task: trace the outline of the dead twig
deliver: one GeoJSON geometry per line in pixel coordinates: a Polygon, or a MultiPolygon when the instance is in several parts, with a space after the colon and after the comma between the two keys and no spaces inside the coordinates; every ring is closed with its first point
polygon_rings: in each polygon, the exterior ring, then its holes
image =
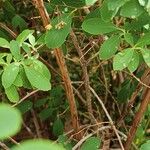
{"type": "Polygon", "coordinates": [[[32,91],[31,93],[29,93],[21,99],[16,103],[13,105],[11,106],[14,107],[16,106],[25,100],[26,99],[38,92],[40,90],[36,90],[32,91]]]}
{"type": "Polygon", "coordinates": [[[105,106],[102,101],[99,97],[95,91],[91,86],[90,89],[93,94],[97,99],[101,105],[101,106],[105,113],[114,131],[117,137],[122,150],[124,150],[124,149],[121,139],[115,126],[106,108],[105,107],[105,106]]]}
{"type": "Polygon", "coordinates": [[[37,135],[38,138],[42,138],[42,136],[40,130],[40,125],[39,125],[37,117],[33,109],[31,109],[32,118],[34,123],[37,135]]]}
{"type": "Polygon", "coordinates": [[[85,90],[87,105],[88,110],[92,123],[95,120],[93,114],[92,104],[91,100],[91,96],[90,85],[88,73],[87,68],[87,63],[85,59],[81,48],[80,47],[78,43],[79,43],[75,34],[72,29],[71,33],[71,37],[74,45],[77,51],[80,58],[80,63],[82,68],[84,79],[85,90]]]}
{"type": "Polygon", "coordinates": [[[7,31],[14,39],[17,37],[17,34],[5,25],[4,23],[0,22],[0,27],[7,31]]]}
{"type": "Polygon", "coordinates": [[[8,146],[4,143],[0,141],[0,147],[4,148],[2,149],[5,150],[10,150],[8,146]]]}

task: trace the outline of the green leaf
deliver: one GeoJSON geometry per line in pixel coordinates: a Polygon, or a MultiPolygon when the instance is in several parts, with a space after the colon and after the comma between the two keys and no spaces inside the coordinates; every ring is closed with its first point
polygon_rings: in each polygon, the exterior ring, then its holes
{"type": "Polygon", "coordinates": [[[85,6],[85,0],[78,0],[74,1],[68,0],[62,0],[64,1],[60,0],[51,0],[51,3],[56,5],[63,6],[65,3],[66,6],[70,6],[74,8],[77,7],[77,8],[80,7],[80,8],[84,6],[85,6]]]}
{"type": "Polygon", "coordinates": [[[130,91],[132,91],[131,88],[131,84],[130,80],[128,80],[126,79],[121,85],[121,87],[118,92],[117,95],[117,102],[122,103],[123,103],[127,102],[130,96],[130,91]]]}
{"type": "Polygon", "coordinates": [[[39,118],[43,121],[44,121],[49,118],[52,118],[52,115],[54,118],[53,110],[54,112],[54,109],[50,107],[49,108],[43,109],[39,114],[39,118]]]}
{"type": "Polygon", "coordinates": [[[4,38],[0,38],[0,47],[7,48],[11,47],[9,46],[9,42],[5,39],[4,38]]]}
{"type": "Polygon", "coordinates": [[[22,77],[20,72],[19,72],[13,84],[18,87],[22,87],[23,86],[23,82],[22,77]]]}
{"type": "Polygon", "coordinates": [[[148,49],[142,49],[141,52],[143,57],[146,64],[150,67],[150,50],[148,49]]]}
{"type": "MultiPolygon", "coordinates": [[[[31,89],[32,87],[32,86],[27,77],[24,69],[23,66],[20,66],[20,72],[19,73],[21,77],[22,83],[24,88],[31,89]]],[[[18,81],[15,80],[14,84],[17,86],[18,86],[18,81]],[[17,83],[16,84],[16,82],[17,82],[17,83]]],[[[19,82],[20,82],[20,81],[19,80],[19,82]]],[[[20,83],[19,84],[20,86],[20,83]]]]}
{"type": "Polygon", "coordinates": [[[109,10],[108,7],[108,0],[105,0],[103,3],[102,7],[100,8],[101,14],[102,19],[107,22],[107,21],[111,21],[111,20],[113,17],[115,13],[114,12],[116,11],[109,10]]]}
{"type": "Polygon", "coordinates": [[[22,45],[22,49],[29,55],[27,56],[31,56],[31,49],[28,44],[24,42],[22,45]]]}
{"type": "Polygon", "coordinates": [[[10,64],[13,58],[11,54],[9,54],[11,53],[7,54],[6,59],[7,64],[10,64]]]}
{"type": "Polygon", "coordinates": [[[33,103],[29,100],[25,101],[24,101],[17,105],[17,107],[21,112],[23,114],[27,112],[32,109],[33,105],[33,103]]]}
{"type": "Polygon", "coordinates": [[[128,0],[108,0],[108,8],[109,10],[113,10],[118,9],[125,4],[128,0]]]}
{"type": "Polygon", "coordinates": [[[146,1],[149,1],[147,0],[138,0],[138,1],[141,6],[145,6],[146,5],[146,1]]]}
{"type": "Polygon", "coordinates": [[[106,60],[112,57],[117,51],[120,41],[120,36],[119,35],[115,35],[111,37],[103,43],[99,51],[99,55],[100,59],[106,60]]]}
{"type": "Polygon", "coordinates": [[[36,45],[35,44],[35,38],[31,33],[29,36],[29,41],[32,46],[36,45]]]}
{"type": "Polygon", "coordinates": [[[59,143],[63,144],[63,145],[66,149],[67,150],[72,150],[73,146],[73,145],[66,135],[60,135],[57,140],[58,140],[59,143]]]}
{"type": "Polygon", "coordinates": [[[21,52],[20,54],[20,50],[19,43],[16,41],[12,40],[10,43],[10,50],[12,54],[15,58],[16,60],[20,60],[22,57],[21,52]]]}
{"type": "Polygon", "coordinates": [[[125,41],[132,46],[134,46],[134,42],[133,37],[131,33],[125,33],[124,36],[125,41]]]}
{"type": "Polygon", "coordinates": [[[54,142],[49,141],[51,140],[39,140],[35,139],[37,140],[29,140],[22,142],[19,146],[15,146],[12,148],[10,149],[13,150],[65,150],[65,149],[61,144],[57,144],[54,142]]]}
{"type": "Polygon", "coordinates": [[[118,54],[115,55],[113,62],[113,69],[116,70],[122,70],[127,67],[131,60],[133,55],[133,51],[134,53],[133,49],[129,48],[124,50],[123,51],[118,53],[118,54]]]}
{"type": "Polygon", "coordinates": [[[15,103],[19,101],[19,94],[17,90],[16,86],[12,85],[11,86],[5,89],[5,92],[9,100],[13,103],[15,103]]]}
{"type": "Polygon", "coordinates": [[[40,44],[38,45],[42,44],[45,44],[45,37],[46,33],[43,33],[43,34],[39,36],[38,41],[37,39],[36,44],[40,44]]]}
{"type": "Polygon", "coordinates": [[[41,107],[47,103],[48,99],[49,98],[42,98],[44,99],[39,99],[35,102],[34,103],[34,108],[38,108],[41,107]]]}
{"type": "Polygon", "coordinates": [[[150,45],[150,32],[149,32],[145,34],[141,37],[139,39],[136,44],[136,45],[141,47],[146,45],[150,45]]]}
{"type": "Polygon", "coordinates": [[[28,79],[32,86],[40,90],[47,91],[51,89],[51,87],[50,80],[46,77],[45,76],[43,73],[41,73],[38,71],[32,66],[26,66],[24,65],[25,72],[28,79]]]}
{"type": "Polygon", "coordinates": [[[34,33],[34,31],[32,30],[27,29],[25,30],[19,34],[16,40],[19,42],[19,45],[22,45],[23,42],[28,39],[29,35],[34,33]]]}
{"type": "Polygon", "coordinates": [[[62,120],[58,118],[57,121],[56,119],[53,125],[53,134],[57,137],[60,135],[64,134],[63,133],[64,126],[62,121],[60,121],[62,120]]]}
{"type": "Polygon", "coordinates": [[[27,24],[24,19],[20,16],[19,15],[15,15],[12,19],[12,24],[14,28],[15,28],[19,27],[20,31],[21,31],[27,28],[27,24]]]}
{"type": "Polygon", "coordinates": [[[33,61],[33,63],[34,69],[38,71],[39,72],[41,72],[49,81],[51,79],[51,75],[49,69],[45,66],[47,65],[45,65],[40,61],[36,59],[33,61]]]}
{"type": "Polygon", "coordinates": [[[147,140],[146,143],[142,144],[140,148],[140,150],[149,150],[150,146],[150,140],[147,140]]]}
{"type": "Polygon", "coordinates": [[[121,15],[124,17],[126,17],[135,18],[139,16],[144,12],[144,8],[141,6],[140,5],[137,0],[131,0],[129,1],[123,5],[121,9],[120,14],[121,15]]]}
{"type": "Polygon", "coordinates": [[[86,143],[83,143],[82,147],[81,145],[81,150],[99,150],[99,149],[101,142],[99,138],[95,137],[91,137],[84,142],[86,143]]]}
{"type": "Polygon", "coordinates": [[[17,110],[19,109],[13,108],[10,106],[6,104],[0,104],[0,139],[2,140],[6,139],[10,136],[13,136],[14,135],[20,130],[22,121],[21,115],[19,111],[17,110]]]}
{"type": "Polygon", "coordinates": [[[19,64],[17,63],[12,63],[7,66],[6,67],[5,69],[4,67],[4,71],[2,75],[2,85],[5,87],[3,88],[7,88],[11,86],[15,80],[19,72],[19,64]]]}
{"type": "Polygon", "coordinates": [[[103,34],[104,34],[116,31],[118,30],[113,23],[109,22],[104,22],[102,19],[98,18],[92,18],[84,20],[84,22],[82,24],[82,29],[87,32],[94,35],[103,34]]]}
{"type": "Polygon", "coordinates": [[[64,15],[62,16],[60,16],[56,18],[53,20],[52,21],[52,29],[51,29],[48,31],[47,32],[45,36],[45,42],[48,48],[57,48],[61,46],[65,41],[71,29],[71,24],[72,20],[70,16],[64,15]]]}
{"type": "Polygon", "coordinates": [[[85,0],[86,5],[89,5],[87,6],[92,5],[93,5],[97,0],[85,0]]]}
{"type": "Polygon", "coordinates": [[[134,72],[138,67],[140,59],[139,57],[139,53],[135,51],[134,50],[132,58],[129,64],[128,65],[128,69],[131,71],[129,72],[134,72]]]}
{"type": "Polygon", "coordinates": [[[61,6],[65,4],[66,6],[70,6],[74,8],[77,7],[77,8],[80,7],[80,8],[84,6],[85,6],[85,0],[78,0],[74,1],[68,0],[62,0],[64,1],[60,0],[51,0],[51,4],[56,4],[53,6],[58,5],[60,5],[61,6]]]}
{"type": "Polygon", "coordinates": [[[97,8],[86,15],[84,20],[86,20],[92,18],[101,18],[101,12],[99,7],[97,8]]]}

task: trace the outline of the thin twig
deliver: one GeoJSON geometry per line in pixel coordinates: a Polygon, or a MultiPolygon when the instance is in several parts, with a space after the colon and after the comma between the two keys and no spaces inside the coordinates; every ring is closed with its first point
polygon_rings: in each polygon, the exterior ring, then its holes
{"type": "Polygon", "coordinates": [[[32,91],[31,93],[29,93],[21,99],[16,103],[13,105],[11,106],[14,107],[16,106],[25,100],[26,99],[38,92],[40,90],[36,90],[32,91]]]}
{"type": "Polygon", "coordinates": [[[4,150],[10,150],[8,146],[2,142],[0,140],[0,145],[3,149],[4,150]]]}
{"type": "Polygon", "coordinates": [[[38,120],[35,113],[33,109],[31,109],[31,112],[33,120],[35,127],[37,135],[38,138],[42,138],[42,136],[40,130],[40,126],[38,122],[38,120]]]}
{"type": "Polygon", "coordinates": [[[8,137],[9,140],[16,145],[20,145],[20,143],[19,143],[11,137],[8,137]]]}
{"type": "Polygon", "coordinates": [[[35,135],[30,128],[26,125],[24,121],[22,121],[23,126],[27,131],[34,139],[35,135]]]}
{"type": "Polygon", "coordinates": [[[140,81],[137,86],[135,91],[133,92],[131,97],[127,105],[126,109],[123,113],[119,119],[119,123],[118,121],[117,126],[120,126],[121,123],[125,117],[130,111],[133,106],[133,105],[135,102],[135,100],[142,87],[142,85],[146,85],[147,89],[149,87],[145,84],[146,80],[147,77],[150,72],[150,71],[149,67],[148,70],[147,68],[141,78],[140,80],[138,77],[138,81],[139,79],[140,81]]]}
{"type": "Polygon", "coordinates": [[[72,149],[72,150],[76,150],[78,147],[82,145],[84,141],[85,141],[89,138],[95,134],[99,131],[106,130],[107,129],[111,129],[111,126],[104,126],[100,128],[96,131],[90,134],[89,134],[80,140],[72,149]]]}
{"type": "MultiPolygon", "coordinates": [[[[145,87],[150,89],[150,86],[146,84],[132,73],[127,73],[129,72],[123,71],[128,74],[138,81],[139,83],[145,87]]],[[[148,74],[150,71],[150,69],[149,71],[148,74]]]]}
{"type": "Polygon", "coordinates": [[[73,31],[72,29],[70,36],[71,35],[72,40],[75,47],[77,51],[80,58],[80,63],[82,68],[84,79],[85,90],[87,105],[88,110],[92,123],[95,120],[93,114],[92,106],[91,97],[90,85],[88,73],[87,68],[87,63],[84,57],[82,50],[79,45],[78,42],[77,38],[74,32],[73,31]]]}
{"type": "Polygon", "coordinates": [[[4,23],[0,22],[0,27],[7,31],[14,39],[17,37],[17,34],[5,25],[4,23]]]}
{"type": "Polygon", "coordinates": [[[109,120],[112,127],[117,137],[122,150],[124,150],[124,148],[120,137],[114,124],[106,108],[105,107],[105,106],[102,101],[92,87],[90,87],[90,89],[93,94],[97,99],[101,105],[101,106],[103,109],[108,119],[109,120]]]}

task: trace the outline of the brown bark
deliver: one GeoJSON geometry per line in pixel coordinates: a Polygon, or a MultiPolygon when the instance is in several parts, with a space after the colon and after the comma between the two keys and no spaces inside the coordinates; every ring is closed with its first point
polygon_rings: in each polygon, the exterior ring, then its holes
{"type": "MultiPolygon", "coordinates": [[[[128,102],[125,112],[124,110],[121,116],[118,120],[117,126],[120,126],[122,122],[125,117],[130,111],[134,104],[136,100],[136,98],[142,87],[142,84],[140,83],[139,82],[136,88],[135,92],[133,92],[129,102],[128,102]]],[[[141,82],[145,84],[149,84],[149,82],[147,82],[147,78],[149,75],[150,71],[149,67],[148,70],[147,68],[141,78],[141,82]]]]}
{"type": "MultiPolygon", "coordinates": [[[[67,98],[69,102],[71,115],[72,125],[75,132],[78,132],[79,130],[79,125],[77,109],[76,107],[75,100],[72,87],[71,82],[65,61],[62,50],[60,48],[56,48],[55,50],[54,48],[54,53],[56,57],[57,62],[61,72],[62,78],[63,79],[66,92],[67,98]]],[[[42,19],[43,24],[45,28],[46,29],[49,24],[50,26],[50,19],[46,10],[44,6],[43,0],[33,0],[33,2],[36,7],[37,8],[42,19]]],[[[77,136],[75,137],[77,138],[81,138],[81,136],[79,135],[77,136]]]]}
{"type": "Polygon", "coordinates": [[[140,107],[138,111],[135,115],[133,122],[128,134],[127,139],[125,146],[125,150],[129,150],[131,146],[133,140],[137,130],[138,126],[140,123],[144,114],[144,112],[145,112],[150,101],[150,89],[147,89],[145,93],[145,96],[142,101],[140,107]]]}

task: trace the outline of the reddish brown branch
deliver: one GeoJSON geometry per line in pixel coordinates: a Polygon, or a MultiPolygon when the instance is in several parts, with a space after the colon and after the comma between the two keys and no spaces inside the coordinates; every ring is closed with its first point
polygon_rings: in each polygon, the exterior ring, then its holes
{"type": "MultiPolygon", "coordinates": [[[[73,127],[75,132],[78,132],[79,128],[78,115],[76,106],[74,96],[72,87],[71,82],[65,61],[62,50],[59,48],[55,49],[54,48],[54,53],[56,57],[57,61],[58,64],[62,75],[62,79],[63,79],[66,92],[67,98],[69,102],[71,115],[72,123],[73,127]]],[[[33,0],[33,1],[39,12],[42,19],[43,24],[45,28],[49,25],[50,21],[50,19],[44,6],[43,0],[33,0]]],[[[77,137],[80,138],[82,137],[77,137]]]]}
{"type": "Polygon", "coordinates": [[[47,24],[48,26],[50,22],[50,20],[49,16],[45,8],[43,0],[33,0],[33,2],[36,8],[37,8],[42,19],[43,24],[46,29],[47,24]]]}
{"type": "Polygon", "coordinates": [[[139,109],[135,116],[131,127],[128,134],[127,139],[125,146],[125,150],[129,150],[131,148],[131,144],[133,140],[137,130],[138,126],[140,123],[145,112],[150,101],[150,89],[147,89],[145,93],[145,95],[142,101],[139,109]]]}
{"type": "MultiPolygon", "coordinates": [[[[120,126],[122,122],[125,117],[130,111],[134,104],[137,96],[141,89],[143,84],[139,83],[136,88],[135,92],[133,92],[132,97],[131,95],[130,101],[129,101],[125,111],[124,110],[121,116],[118,120],[119,120],[117,124],[117,126],[120,126]]],[[[145,84],[148,84],[146,83],[147,81],[147,77],[150,72],[150,71],[149,67],[148,70],[147,68],[141,78],[141,82],[145,84]]]]}
{"type": "Polygon", "coordinates": [[[76,129],[76,131],[79,129],[78,118],[77,110],[75,102],[74,97],[73,91],[70,79],[68,73],[67,67],[65,63],[64,57],[63,56],[63,52],[59,49],[55,49],[55,51],[54,51],[57,61],[58,65],[59,65],[62,76],[63,82],[64,80],[64,85],[66,90],[67,98],[68,98],[71,112],[71,116],[74,129],[76,129]]]}

